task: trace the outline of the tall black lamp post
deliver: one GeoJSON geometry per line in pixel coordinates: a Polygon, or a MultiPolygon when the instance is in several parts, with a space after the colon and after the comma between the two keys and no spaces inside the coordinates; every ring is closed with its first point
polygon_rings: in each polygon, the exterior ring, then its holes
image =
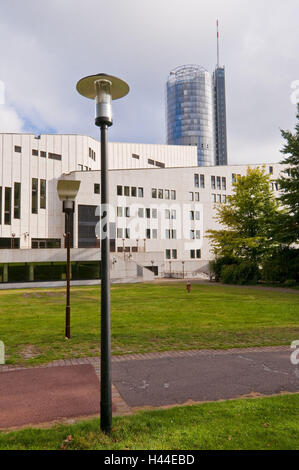
{"type": "Polygon", "coordinates": [[[129,92],[129,87],[126,82],[118,78],[102,73],[85,77],[77,83],[77,91],[82,95],[87,98],[95,100],[95,124],[100,127],[101,137],[101,203],[102,207],[101,214],[102,219],[105,219],[105,225],[101,226],[101,307],[101,402],[100,406],[101,428],[105,433],[110,433],[112,429],[112,392],[111,369],[111,338],[110,315],[110,257],[109,234],[109,217],[108,205],[109,201],[108,192],[108,157],[107,153],[108,133],[108,129],[112,124],[112,100],[121,98],[129,92]]]}
{"type": "Polygon", "coordinates": [[[63,203],[63,211],[66,215],[66,238],[67,260],[66,287],[66,314],[65,337],[70,339],[71,335],[70,318],[70,279],[71,275],[70,266],[71,223],[71,216],[74,212],[74,201],[78,192],[80,185],[81,181],[69,180],[59,180],[57,183],[57,190],[59,198],[63,203]]]}

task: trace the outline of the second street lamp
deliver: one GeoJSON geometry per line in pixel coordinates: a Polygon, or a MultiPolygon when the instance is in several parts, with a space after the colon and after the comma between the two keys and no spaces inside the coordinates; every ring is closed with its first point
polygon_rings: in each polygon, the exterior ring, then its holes
{"type": "Polygon", "coordinates": [[[101,219],[101,328],[101,402],[100,407],[101,429],[106,433],[110,433],[112,429],[112,391],[111,368],[111,342],[110,309],[110,260],[109,217],[108,202],[109,204],[108,179],[108,157],[107,153],[108,135],[108,127],[112,125],[112,100],[121,98],[129,92],[129,87],[126,82],[118,78],[106,74],[100,73],[100,74],[84,77],[77,84],[77,91],[82,95],[87,98],[95,100],[95,124],[100,127],[101,133],[101,219]]]}
{"type": "Polygon", "coordinates": [[[66,215],[66,239],[67,257],[66,294],[66,316],[65,337],[70,339],[71,335],[70,330],[70,268],[70,258],[71,220],[71,216],[74,212],[74,201],[78,192],[80,185],[80,181],[66,180],[59,180],[57,183],[57,190],[59,198],[63,203],[63,211],[66,215]]]}

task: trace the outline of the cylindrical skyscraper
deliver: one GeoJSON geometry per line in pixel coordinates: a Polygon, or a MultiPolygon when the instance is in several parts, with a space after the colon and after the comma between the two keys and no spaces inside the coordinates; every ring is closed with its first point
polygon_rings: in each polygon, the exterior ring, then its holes
{"type": "Polygon", "coordinates": [[[211,74],[203,68],[197,65],[187,65],[178,67],[171,71],[167,83],[166,107],[167,129],[167,143],[171,145],[197,145],[198,166],[204,166],[215,165],[214,131],[213,94],[213,84],[211,74]]]}

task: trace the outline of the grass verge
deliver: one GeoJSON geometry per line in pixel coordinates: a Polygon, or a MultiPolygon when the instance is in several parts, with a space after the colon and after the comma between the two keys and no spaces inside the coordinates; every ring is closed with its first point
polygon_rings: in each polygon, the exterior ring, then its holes
{"type": "Polygon", "coordinates": [[[72,425],[61,425],[46,429],[26,429],[9,433],[0,433],[0,450],[54,450],[58,449],[85,450],[138,450],[142,449],[149,450],[260,450],[264,449],[275,450],[299,450],[298,434],[299,394],[264,398],[235,400],[231,401],[208,403],[184,407],[179,407],[163,410],[140,412],[135,415],[113,418],[113,434],[109,437],[99,431],[99,420],[82,421],[72,425]]]}

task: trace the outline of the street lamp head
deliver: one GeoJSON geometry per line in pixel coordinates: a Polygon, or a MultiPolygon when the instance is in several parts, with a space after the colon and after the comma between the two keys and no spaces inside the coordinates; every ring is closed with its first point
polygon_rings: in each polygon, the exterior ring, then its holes
{"type": "Polygon", "coordinates": [[[57,184],[57,188],[58,196],[61,201],[63,201],[63,210],[64,212],[69,211],[74,212],[74,201],[77,195],[80,185],[81,181],[71,180],[58,180],[57,184]]]}
{"type": "Polygon", "coordinates": [[[85,77],[78,81],[76,88],[77,88],[78,93],[87,98],[95,100],[95,124],[98,126],[105,124],[111,127],[112,123],[112,108],[111,101],[117,99],[121,98],[128,94],[129,90],[128,84],[124,81],[116,77],[102,73],[85,77]]]}
{"type": "Polygon", "coordinates": [[[81,181],[73,180],[58,180],[57,184],[57,188],[58,196],[61,201],[71,200],[71,201],[75,200],[76,197],[80,186],[81,181]]]}

